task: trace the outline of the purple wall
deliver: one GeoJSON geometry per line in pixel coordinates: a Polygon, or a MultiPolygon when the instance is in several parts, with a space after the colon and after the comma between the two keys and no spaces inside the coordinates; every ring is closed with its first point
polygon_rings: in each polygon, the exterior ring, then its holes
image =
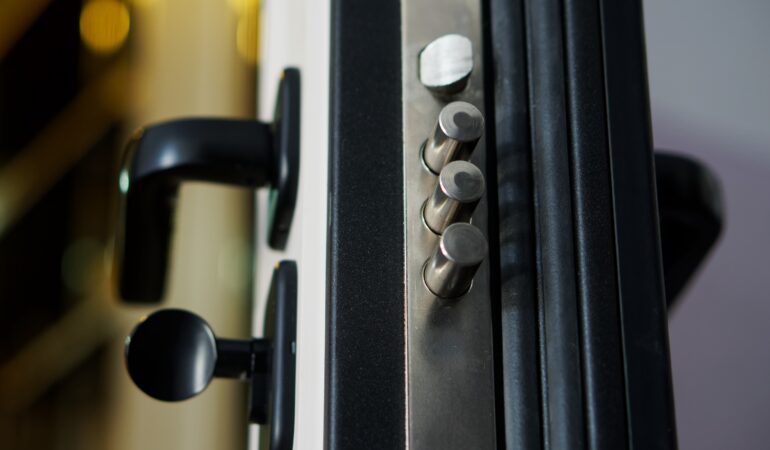
{"type": "Polygon", "coordinates": [[[770,25],[770,0],[646,0],[645,5],[649,70],[655,145],[659,148],[675,149],[699,158],[717,172],[722,181],[726,214],[726,227],[720,242],[670,315],[670,338],[680,447],[685,450],[710,450],[770,448],[770,258],[770,25]]]}

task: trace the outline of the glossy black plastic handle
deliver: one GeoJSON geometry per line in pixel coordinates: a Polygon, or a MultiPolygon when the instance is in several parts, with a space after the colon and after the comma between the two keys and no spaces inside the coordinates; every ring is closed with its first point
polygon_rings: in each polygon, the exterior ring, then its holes
{"type": "Polygon", "coordinates": [[[117,245],[120,295],[124,300],[136,302],[158,302],[164,293],[173,212],[178,186],[183,181],[208,181],[255,187],[263,186],[269,183],[273,172],[274,160],[271,132],[268,125],[252,121],[204,119],[191,119],[168,122],[138,130],[129,143],[119,181],[123,197],[122,214],[117,245]]]}
{"type": "Polygon", "coordinates": [[[283,249],[289,232],[296,200],[299,165],[300,78],[297,69],[286,69],[280,85],[274,123],[268,124],[247,120],[215,119],[186,119],[167,122],[143,128],[135,133],[128,145],[119,182],[123,198],[116,250],[116,260],[120,297],[129,302],[158,302],[164,293],[174,207],[179,184],[184,181],[204,181],[256,188],[271,185],[268,241],[272,248],[283,249]]]}
{"type": "Polygon", "coordinates": [[[154,398],[165,401],[181,401],[200,394],[214,377],[248,380],[251,386],[248,415],[250,422],[262,424],[260,431],[261,448],[273,450],[290,450],[293,446],[295,405],[297,308],[297,264],[293,261],[280,261],[274,270],[265,312],[264,337],[240,340],[217,338],[208,323],[200,317],[185,310],[167,309],[154,312],[139,323],[126,340],[125,351],[126,368],[131,378],[140,389],[154,398]]]}
{"type": "Polygon", "coordinates": [[[701,265],[721,234],[724,220],[724,212],[722,188],[718,177],[708,166],[690,157],[656,149],[655,164],[665,291],[668,307],[672,307],[685,286],[701,265]]]}

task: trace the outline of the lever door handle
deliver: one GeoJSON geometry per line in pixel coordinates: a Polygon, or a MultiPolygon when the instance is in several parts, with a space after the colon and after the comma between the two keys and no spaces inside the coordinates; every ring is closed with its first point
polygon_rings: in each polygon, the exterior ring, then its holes
{"type": "Polygon", "coordinates": [[[175,120],[141,128],[133,136],[128,144],[119,181],[122,203],[116,250],[120,295],[124,300],[134,302],[158,302],[164,293],[174,206],[179,184],[185,181],[206,181],[255,188],[270,186],[268,241],[271,247],[281,249],[285,247],[296,201],[299,166],[300,77],[298,69],[285,69],[279,90],[274,122],[269,124],[248,120],[216,119],[189,119],[175,120]]]}
{"type": "Polygon", "coordinates": [[[662,150],[655,150],[655,159],[656,181],[661,240],[665,292],[668,307],[671,308],[684,287],[700,266],[716,242],[722,230],[724,218],[723,195],[719,179],[709,167],[693,158],[662,150]]]}

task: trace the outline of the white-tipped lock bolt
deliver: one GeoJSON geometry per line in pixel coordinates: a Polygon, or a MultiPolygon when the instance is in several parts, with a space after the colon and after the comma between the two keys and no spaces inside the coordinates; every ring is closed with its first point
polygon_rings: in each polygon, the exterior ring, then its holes
{"type": "Polygon", "coordinates": [[[443,167],[452,161],[469,159],[483,133],[484,127],[484,118],[480,111],[470,103],[459,101],[447,104],[440,112],[436,125],[432,134],[425,143],[422,153],[423,159],[427,167],[435,174],[439,174],[443,167]]]}
{"type": "Polygon", "coordinates": [[[462,296],[469,290],[474,276],[487,254],[488,248],[486,239],[481,231],[472,225],[465,223],[458,223],[448,226],[441,236],[433,254],[427,261],[423,270],[424,283],[434,295],[444,298],[453,298],[462,296]]]}
{"type": "Polygon", "coordinates": [[[446,165],[441,171],[432,195],[428,198],[423,209],[423,216],[425,223],[434,233],[442,234],[449,225],[459,222],[469,222],[474,211],[485,190],[485,184],[484,177],[480,169],[467,161],[455,161],[446,165]]]}

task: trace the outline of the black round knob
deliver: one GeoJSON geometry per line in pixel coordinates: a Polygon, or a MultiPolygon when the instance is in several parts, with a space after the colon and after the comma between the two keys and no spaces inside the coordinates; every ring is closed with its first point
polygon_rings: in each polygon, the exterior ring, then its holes
{"type": "Polygon", "coordinates": [[[187,311],[175,309],[166,309],[153,313],[138,324],[126,340],[125,354],[128,373],[136,385],[147,394],[157,399],[167,401],[178,401],[187,399],[200,393],[206,388],[214,375],[217,361],[217,341],[208,323],[198,316],[187,311]]]}

